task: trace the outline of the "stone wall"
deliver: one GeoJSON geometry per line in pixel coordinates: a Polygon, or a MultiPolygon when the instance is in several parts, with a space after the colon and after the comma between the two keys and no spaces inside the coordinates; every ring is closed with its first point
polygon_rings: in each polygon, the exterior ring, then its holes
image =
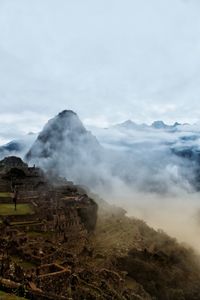
{"type": "Polygon", "coordinates": [[[67,280],[69,277],[71,273],[69,269],[58,265],[59,264],[48,264],[50,265],[45,265],[40,267],[39,271],[40,273],[44,273],[44,274],[38,276],[38,280],[37,285],[43,291],[48,291],[50,286],[51,286],[51,292],[56,294],[58,295],[62,294],[65,289],[66,291],[66,286],[67,280]],[[46,273],[47,272],[52,272],[50,273],[46,273]]]}

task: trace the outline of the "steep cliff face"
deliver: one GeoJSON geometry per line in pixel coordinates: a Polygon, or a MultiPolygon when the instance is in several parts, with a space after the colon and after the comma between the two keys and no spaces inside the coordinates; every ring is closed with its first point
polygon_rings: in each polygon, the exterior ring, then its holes
{"type": "Polygon", "coordinates": [[[94,136],[88,131],[84,127],[77,115],[77,114],[70,110],[65,110],[49,121],[46,125],[25,157],[27,161],[33,164],[36,164],[49,171],[62,176],[70,176],[71,179],[80,182],[81,177],[87,178],[88,175],[91,181],[92,174],[91,170],[100,159],[102,148],[94,136]]]}

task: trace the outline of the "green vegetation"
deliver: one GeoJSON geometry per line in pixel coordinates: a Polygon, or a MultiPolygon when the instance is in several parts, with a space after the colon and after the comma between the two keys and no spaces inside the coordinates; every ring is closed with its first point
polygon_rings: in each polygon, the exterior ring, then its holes
{"type": "MultiPolygon", "coordinates": [[[[33,262],[25,260],[17,256],[11,256],[13,262],[14,262],[19,265],[25,270],[29,270],[36,267],[36,266],[33,262]]],[[[0,299],[1,300],[1,297],[0,299]]]]}
{"type": "Polygon", "coordinates": [[[101,266],[105,258],[107,259],[111,258],[118,270],[127,272],[128,276],[125,280],[128,287],[134,289],[137,282],[149,296],[141,299],[184,300],[195,300],[200,299],[200,258],[191,248],[181,246],[175,239],[171,238],[161,230],[156,231],[148,226],[145,222],[124,216],[106,215],[99,216],[95,233],[93,237],[94,246],[94,257],[98,256],[98,265],[101,266]]]}
{"type": "Polygon", "coordinates": [[[24,298],[20,297],[10,294],[6,293],[2,291],[0,291],[0,300],[27,300],[24,298]]]}
{"type": "Polygon", "coordinates": [[[11,193],[9,192],[0,192],[0,198],[4,198],[11,197],[11,193]]]}
{"type": "Polygon", "coordinates": [[[14,204],[0,204],[0,215],[6,216],[7,215],[22,215],[33,214],[33,210],[31,205],[27,204],[17,204],[17,209],[15,212],[14,204]]]}
{"type": "Polygon", "coordinates": [[[41,224],[41,222],[33,221],[18,221],[17,222],[13,222],[9,223],[13,226],[16,226],[14,225],[18,226],[23,225],[21,226],[26,225],[41,224]]]}
{"type": "Polygon", "coordinates": [[[45,232],[28,231],[27,234],[28,237],[31,238],[43,237],[44,238],[50,238],[52,237],[52,233],[51,231],[45,232]]]}

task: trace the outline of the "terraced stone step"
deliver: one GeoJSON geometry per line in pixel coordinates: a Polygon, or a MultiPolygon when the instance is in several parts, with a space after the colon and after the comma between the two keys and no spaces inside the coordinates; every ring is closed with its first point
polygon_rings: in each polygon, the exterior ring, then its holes
{"type": "Polygon", "coordinates": [[[34,222],[20,222],[16,223],[14,222],[10,224],[12,225],[10,225],[12,228],[19,229],[27,231],[40,231],[43,225],[41,222],[36,221],[34,222]]]}
{"type": "Polygon", "coordinates": [[[11,222],[10,225],[12,226],[16,226],[17,225],[18,226],[23,225],[21,226],[28,225],[33,225],[34,223],[34,225],[37,224],[38,225],[39,224],[43,224],[41,222],[35,221],[23,221],[25,222],[21,221],[23,222],[11,222]]]}
{"type": "Polygon", "coordinates": [[[10,184],[4,183],[0,183],[0,192],[4,192],[7,191],[11,192],[11,188],[10,184]]]}

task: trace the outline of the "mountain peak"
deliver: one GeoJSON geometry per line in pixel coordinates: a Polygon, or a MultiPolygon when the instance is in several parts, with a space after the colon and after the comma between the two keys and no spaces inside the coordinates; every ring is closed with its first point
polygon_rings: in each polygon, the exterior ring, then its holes
{"type": "Polygon", "coordinates": [[[180,126],[182,124],[178,122],[175,122],[173,126],[173,127],[180,126]]]}
{"type": "Polygon", "coordinates": [[[74,111],[70,110],[64,110],[61,112],[53,118],[48,121],[38,138],[43,139],[44,137],[48,139],[53,135],[55,137],[56,135],[59,140],[63,140],[64,136],[68,134],[74,135],[79,134],[85,133],[87,131],[86,130],[83,125],[78,116],[74,111]]]}
{"type": "Polygon", "coordinates": [[[57,116],[62,118],[65,117],[73,116],[77,116],[77,115],[74,111],[70,110],[64,110],[57,115],[57,116]]]}
{"type": "Polygon", "coordinates": [[[126,125],[135,125],[136,123],[129,119],[125,121],[121,124],[126,125]]]}
{"type": "Polygon", "coordinates": [[[168,126],[161,120],[156,120],[158,121],[154,121],[151,126],[157,129],[167,128],[166,127],[168,126]]]}
{"type": "Polygon", "coordinates": [[[137,127],[137,124],[131,120],[129,120],[131,119],[127,120],[121,123],[115,125],[114,127],[122,128],[127,129],[133,129],[136,125],[137,127]]]}
{"type": "Polygon", "coordinates": [[[60,172],[62,169],[62,175],[68,174],[72,175],[74,180],[78,179],[73,174],[77,175],[77,169],[85,166],[83,173],[87,174],[88,164],[92,165],[97,159],[101,150],[101,146],[96,139],[90,132],[86,130],[81,121],[76,113],[70,110],[64,110],[47,122],[40,134],[26,156],[26,160],[39,166],[47,170],[54,170],[60,172]]]}

